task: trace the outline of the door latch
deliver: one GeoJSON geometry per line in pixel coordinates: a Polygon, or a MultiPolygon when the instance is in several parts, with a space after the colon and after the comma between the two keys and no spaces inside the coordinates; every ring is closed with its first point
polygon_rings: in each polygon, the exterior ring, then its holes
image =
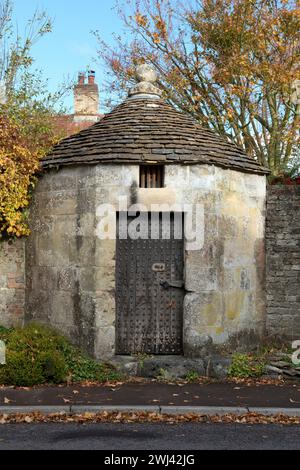
{"type": "Polygon", "coordinates": [[[182,281],[160,281],[160,285],[165,289],[171,288],[171,287],[175,288],[179,288],[179,289],[183,288],[184,284],[184,281],[180,280],[182,281]]]}

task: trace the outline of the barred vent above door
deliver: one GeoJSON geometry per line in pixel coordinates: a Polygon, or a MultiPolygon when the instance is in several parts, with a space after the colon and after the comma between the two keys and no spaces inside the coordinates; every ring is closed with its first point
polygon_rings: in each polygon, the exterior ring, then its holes
{"type": "Polygon", "coordinates": [[[160,188],[164,187],[164,166],[162,165],[144,165],[140,166],[140,187],[143,188],[160,188]]]}

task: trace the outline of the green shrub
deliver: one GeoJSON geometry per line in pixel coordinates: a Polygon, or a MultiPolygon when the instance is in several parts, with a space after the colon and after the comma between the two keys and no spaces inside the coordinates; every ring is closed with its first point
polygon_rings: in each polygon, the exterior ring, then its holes
{"type": "Polygon", "coordinates": [[[232,362],[229,371],[229,376],[237,378],[252,378],[261,376],[264,372],[265,368],[265,364],[262,358],[250,355],[244,354],[234,354],[232,358],[232,362]]]}
{"type": "Polygon", "coordinates": [[[68,371],[66,362],[62,352],[58,351],[54,351],[50,352],[48,351],[40,354],[39,361],[41,365],[44,379],[49,383],[57,383],[55,384],[63,383],[66,379],[68,371]]]}
{"type": "Polygon", "coordinates": [[[0,366],[0,382],[6,385],[25,386],[30,386],[47,383],[61,383],[66,379],[67,373],[67,365],[63,354],[61,351],[61,346],[65,340],[53,330],[44,326],[31,324],[24,328],[19,328],[2,333],[1,336],[5,342],[6,346],[6,365],[0,366]]]}
{"type": "Polygon", "coordinates": [[[64,356],[66,360],[68,369],[72,379],[72,381],[77,382],[89,381],[102,382],[109,381],[120,380],[120,375],[115,369],[115,368],[108,364],[99,363],[95,361],[88,356],[72,346],[70,344],[66,343],[63,347],[64,356]]]}
{"type": "Polygon", "coordinates": [[[51,328],[41,325],[31,324],[23,328],[19,328],[11,330],[0,329],[0,338],[6,343],[6,364],[0,367],[0,384],[19,386],[31,386],[49,383],[59,384],[64,383],[67,379],[74,382],[89,381],[102,382],[121,379],[118,373],[112,366],[105,364],[100,364],[95,361],[70,344],[68,340],[51,328]]]}
{"type": "Polygon", "coordinates": [[[0,383],[5,385],[26,386],[30,386],[44,383],[41,366],[37,363],[35,363],[28,359],[24,353],[14,351],[10,350],[9,353],[7,350],[6,361],[6,366],[0,366],[0,383]]]}
{"type": "Polygon", "coordinates": [[[0,340],[5,341],[6,341],[9,335],[12,331],[12,329],[10,329],[0,326],[0,340]]]}
{"type": "Polygon", "coordinates": [[[199,374],[195,371],[190,371],[186,374],[185,379],[186,381],[191,382],[196,382],[199,378],[199,374]]]}

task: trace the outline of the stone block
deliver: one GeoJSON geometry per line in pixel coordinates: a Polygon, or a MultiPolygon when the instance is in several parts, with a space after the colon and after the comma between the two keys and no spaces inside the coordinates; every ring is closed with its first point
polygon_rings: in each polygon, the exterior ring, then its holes
{"type": "Polygon", "coordinates": [[[217,270],[213,269],[206,268],[202,269],[194,263],[186,264],[185,290],[195,292],[200,292],[207,291],[205,292],[213,291],[217,291],[219,286],[218,275],[217,270]]]}
{"type": "Polygon", "coordinates": [[[193,372],[201,376],[205,376],[205,363],[201,358],[197,359],[192,359],[180,357],[168,356],[161,357],[156,357],[146,358],[140,366],[139,369],[139,373],[144,377],[154,378],[161,377],[167,379],[182,379],[186,377],[189,373],[193,372]]]}
{"type": "Polygon", "coordinates": [[[30,321],[39,322],[44,321],[42,322],[50,324],[51,320],[52,310],[52,304],[53,294],[52,292],[37,289],[30,291],[27,290],[26,295],[25,320],[26,322],[30,321]]]}
{"type": "Polygon", "coordinates": [[[92,235],[86,236],[76,235],[78,236],[68,239],[68,258],[70,264],[75,264],[81,266],[94,266],[95,264],[96,238],[92,235]]]}
{"type": "Polygon", "coordinates": [[[189,167],[185,167],[177,165],[167,165],[165,168],[165,176],[164,180],[166,188],[170,188],[189,187],[189,167]]]}
{"type": "Polygon", "coordinates": [[[67,267],[65,268],[60,268],[57,273],[57,286],[58,290],[63,291],[74,291],[77,282],[79,277],[79,268],[73,267],[67,267]]]}
{"type": "Polygon", "coordinates": [[[50,266],[48,267],[64,266],[68,265],[70,261],[69,254],[71,240],[63,233],[59,232],[54,232],[51,237],[43,235],[38,236],[37,239],[38,244],[37,249],[37,262],[39,266],[50,266]]]}
{"type": "Polygon", "coordinates": [[[95,324],[96,328],[115,327],[116,315],[115,299],[114,292],[100,291],[99,290],[96,292],[95,305],[95,324]]]}
{"type": "Polygon", "coordinates": [[[95,266],[100,267],[106,267],[109,272],[113,272],[115,268],[116,246],[116,240],[102,240],[96,239],[95,258],[95,266]]]}
{"type": "MultiPolygon", "coordinates": [[[[50,189],[53,191],[62,191],[60,190],[69,191],[73,191],[77,188],[78,180],[79,175],[87,169],[83,168],[79,169],[75,167],[70,167],[68,168],[60,168],[59,171],[55,170],[51,170],[45,174],[49,182],[50,180],[50,189]]],[[[41,182],[41,186],[44,186],[44,176],[41,182]]],[[[48,192],[49,190],[46,183],[46,187],[44,192],[48,192]]]]}
{"type": "Polygon", "coordinates": [[[51,293],[51,301],[49,298],[47,303],[51,304],[51,316],[50,320],[52,324],[56,323],[63,324],[70,326],[73,326],[74,322],[74,301],[72,293],[68,292],[59,291],[55,291],[51,293]]]}
{"type": "Polygon", "coordinates": [[[108,360],[115,355],[115,328],[112,326],[108,327],[96,328],[95,333],[95,357],[99,360],[108,360]]]}
{"type": "Polygon", "coordinates": [[[44,214],[51,214],[52,216],[61,215],[69,215],[76,214],[77,208],[77,191],[73,189],[68,191],[63,190],[57,191],[51,191],[43,193],[36,201],[38,202],[37,209],[41,217],[44,214]]]}
{"type": "Polygon", "coordinates": [[[184,342],[186,345],[190,344],[190,345],[194,344],[194,339],[198,340],[197,338],[204,336],[211,336],[213,332],[220,334],[223,332],[223,305],[222,292],[203,292],[201,293],[190,293],[185,296],[184,303],[184,309],[183,330],[184,342]]]}
{"type": "Polygon", "coordinates": [[[95,215],[95,208],[96,196],[95,189],[93,188],[85,188],[79,190],[77,196],[77,214],[82,214],[84,215],[88,213],[95,215]]]}
{"type": "Polygon", "coordinates": [[[254,251],[254,246],[250,244],[248,240],[242,240],[238,238],[237,239],[225,240],[224,245],[224,251],[223,266],[226,268],[233,268],[245,266],[252,266],[255,264],[254,251]]]}
{"type": "Polygon", "coordinates": [[[204,214],[219,214],[219,208],[221,197],[221,193],[217,191],[213,191],[202,189],[187,189],[182,191],[182,204],[196,205],[197,204],[204,207],[204,214]]]}
{"type": "Polygon", "coordinates": [[[216,180],[214,171],[214,167],[206,168],[196,165],[192,165],[189,169],[189,187],[197,190],[199,189],[214,192],[216,185],[216,180]]]}
{"type": "Polygon", "coordinates": [[[92,166],[85,165],[87,166],[74,168],[77,172],[77,178],[78,190],[84,190],[88,188],[94,188],[96,187],[96,183],[95,168],[92,166]]]}
{"type": "Polygon", "coordinates": [[[153,209],[153,205],[162,207],[155,209],[156,212],[179,212],[183,211],[183,207],[180,203],[181,197],[181,193],[180,189],[176,188],[171,188],[167,188],[149,189],[139,188],[137,191],[137,203],[145,207],[146,210],[150,211],[153,209]]]}
{"type": "Polygon", "coordinates": [[[59,280],[58,274],[56,268],[45,266],[33,266],[31,273],[32,278],[32,282],[31,286],[32,290],[41,290],[45,291],[49,290],[51,292],[58,290],[59,280]]]}
{"type": "Polygon", "coordinates": [[[80,290],[92,293],[94,293],[96,288],[95,281],[95,276],[96,268],[95,268],[91,266],[90,267],[86,267],[78,268],[78,278],[79,282],[80,290]]]}
{"type": "Polygon", "coordinates": [[[124,165],[120,166],[111,164],[107,164],[105,165],[98,165],[95,170],[96,183],[98,187],[107,186],[113,186],[117,187],[124,186],[130,187],[135,182],[138,186],[139,180],[139,165],[129,165],[131,166],[124,165]]]}
{"type": "Polygon", "coordinates": [[[225,379],[228,375],[229,369],[232,362],[233,361],[229,358],[221,356],[212,356],[208,361],[207,367],[207,371],[206,372],[208,377],[219,379],[225,379]]]}
{"type": "Polygon", "coordinates": [[[110,267],[106,265],[103,265],[105,266],[95,268],[95,285],[94,283],[95,294],[98,295],[98,291],[102,292],[103,291],[107,291],[114,292],[115,288],[115,268],[110,267]]]}

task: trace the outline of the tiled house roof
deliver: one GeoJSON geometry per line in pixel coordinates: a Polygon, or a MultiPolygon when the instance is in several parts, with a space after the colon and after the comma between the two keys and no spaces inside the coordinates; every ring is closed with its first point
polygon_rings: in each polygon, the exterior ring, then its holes
{"type": "MultiPolygon", "coordinates": [[[[53,124],[57,131],[68,136],[74,135],[79,132],[89,127],[95,123],[95,121],[84,120],[80,121],[75,121],[75,114],[69,115],[58,115],[53,118],[53,124]]],[[[104,116],[99,114],[99,115],[99,121],[104,116]]]]}

